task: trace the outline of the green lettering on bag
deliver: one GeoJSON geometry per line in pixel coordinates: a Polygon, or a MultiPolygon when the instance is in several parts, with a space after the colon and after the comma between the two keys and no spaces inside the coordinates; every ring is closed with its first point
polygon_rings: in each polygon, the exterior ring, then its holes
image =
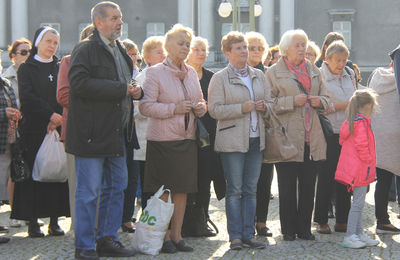
{"type": "Polygon", "coordinates": [[[140,218],[140,221],[144,223],[146,223],[146,222],[148,218],[148,212],[146,209],[142,214],[140,218]]]}
{"type": "Polygon", "coordinates": [[[147,221],[150,226],[156,225],[155,224],[157,220],[154,216],[152,216],[147,220],[149,221],[147,221]],[[154,220],[154,222],[150,222],[153,221],[154,220]]]}

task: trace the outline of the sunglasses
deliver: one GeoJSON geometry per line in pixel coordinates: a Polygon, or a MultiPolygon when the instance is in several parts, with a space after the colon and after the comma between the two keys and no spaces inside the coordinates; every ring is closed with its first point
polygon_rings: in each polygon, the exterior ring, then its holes
{"type": "Polygon", "coordinates": [[[22,50],[18,52],[16,52],[16,54],[20,54],[21,56],[25,56],[29,54],[30,52],[30,50],[24,50],[26,49],[22,50]]]}
{"type": "Polygon", "coordinates": [[[259,47],[253,46],[249,46],[249,50],[252,51],[257,51],[255,50],[261,51],[261,52],[265,50],[265,48],[260,46],[259,47]]]}

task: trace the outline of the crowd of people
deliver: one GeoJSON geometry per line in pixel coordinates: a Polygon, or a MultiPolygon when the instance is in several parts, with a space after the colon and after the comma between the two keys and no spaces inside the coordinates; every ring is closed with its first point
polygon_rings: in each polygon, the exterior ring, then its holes
{"type": "MultiPolygon", "coordinates": [[[[376,232],[400,233],[390,222],[387,210],[389,191],[394,175],[400,175],[400,166],[397,161],[400,119],[396,120],[399,107],[398,87],[400,55],[396,48],[391,54],[394,67],[375,69],[367,87],[361,86],[358,67],[348,60],[350,53],[340,33],[331,32],[326,35],[321,49],[300,29],[287,31],[282,36],[279,44],[270,48],[262,34],[255,32],[230,32],[222,38],[221,45],[229,64],[216,73],[204,67],[208,53],[208,40],[194,35],[191,28],[176,23],[164,36],[149,37],[142,45],[142,53],[133,40],[119,41],[123,25],[121,8],[113,2],[100,2],[91,11],[92,24],[83,30],[80,41],[69,55],[60,60],[55,56],[60,40],[60,33],[49,27],[41,27],[36,31],[32,42],[23,38],[12,43],[8,50],[12,65],[1,75],[0,111],[0,200],[8,200],[11,208],[10,227],[20,227],[23,220],[28,226],[28,236],[34,238],[43,237],[40,218],[49,218],[48,235],[61,236],[65,234],[58,224],[58,217],[70,217],[75,239],[75,259],[97,259],[101,256],[133,256],[137,251],[124,247],[118,238],[117,231],[135,233],[133,216],[136,194],[140,191],[141,207],[145,208],[149,199],[162,185],[171,192],[174,211],[161,249],[162,253],[190,252],[195,249],[183,241],[186,236],[215,236],[217,232],[208,227],[211,183],[219,200],[225,198],[227,228],[231,251],[246,248],[263,249],[267,246],[255,236],[273,236],[266,224],[274,169],[278,178],[280,223],[283,240],[316,240],[311,231],[312,221],[317,222],[317,233],[331,234],[328,217],[336,217],[335,232],[345,232],[343,246],[355,249],[379,244],[363,232],[362,211],[369,184],[377,180],[375,194],[376,232]],[[23,145],[23,157],[29,169],[33,169],[36,156],[46,134],[53,130],[60,132],[66,153],[67,182],[40,182],[30,178],[14,183],[10,177],[11,147],[17,140],[23,145]],[[281,160],[272,160],[264,151],[269,144],[269,120],[277,117],[284,137],[297,152],[293,157],[282,154],[281,160]],[[196,132],[200,121],[209,133],[210,145],[202,148],[197,145],[196,132]],[[326,132],[326,121],[321,116],[328,119],[331,132],[326,132]],[[380,113],[375,112],[379,103],[380,113]]],[[[9,238],[1,236],[0,243],[8,242],[9,238]]],[[[8,232],[8,227],[0,226],[0,232],[8,232]]]]}

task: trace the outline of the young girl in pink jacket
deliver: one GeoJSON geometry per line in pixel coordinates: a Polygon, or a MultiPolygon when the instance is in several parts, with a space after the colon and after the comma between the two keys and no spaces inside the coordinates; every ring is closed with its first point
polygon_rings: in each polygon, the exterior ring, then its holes
{"type": "Polygon", "coordinates": [[[349,185],[349,189],[353,189],[353,202],[348,216],[347,231],[343,243],[343,247],[354,248],[363,248],[367,246],[375,246],[380,242],[370,238],[363,232],[362,215],[368,184],[375,182],[376,170],[376,163],[375,142],[374,135],[370,127],[371,121],[370,116],[376,103],[376,94],[371,90],[367,89],[365,90],[357,90],[350,99],[347,114],[347,119],[343,124],[340,131],[340,137],[339,142],[342,147],[340,156],[335,175],[335,180],[346,185],[349,185]]]}

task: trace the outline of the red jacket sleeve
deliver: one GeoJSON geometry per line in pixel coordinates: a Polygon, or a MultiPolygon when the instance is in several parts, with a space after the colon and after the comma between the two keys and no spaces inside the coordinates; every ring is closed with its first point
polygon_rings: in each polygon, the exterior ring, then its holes
{"type": "Polygon", "coordinates": [[[57,100],[60,105],[66,108],[68,108],[69,96],[69,87],[68,74],[70,59],[70,55],[62,58],[59,69],[57,85],[57,100]]]}

